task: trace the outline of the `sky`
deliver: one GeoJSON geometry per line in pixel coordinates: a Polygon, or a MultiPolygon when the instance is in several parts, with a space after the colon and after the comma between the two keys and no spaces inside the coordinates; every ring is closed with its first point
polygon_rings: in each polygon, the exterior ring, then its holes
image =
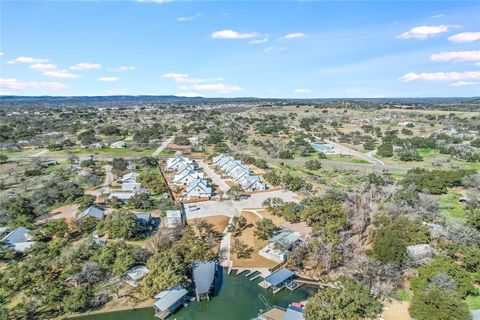
{"type": "Polygon", "coordinates": [[[311,98],[414,97],[457,97],[480,96],[480,2],[444,1],[335,1],[167,1],[163,0],[77,1],[0,1],[0,94],[5,95],[166,95],[220,97],[311,98]]]}

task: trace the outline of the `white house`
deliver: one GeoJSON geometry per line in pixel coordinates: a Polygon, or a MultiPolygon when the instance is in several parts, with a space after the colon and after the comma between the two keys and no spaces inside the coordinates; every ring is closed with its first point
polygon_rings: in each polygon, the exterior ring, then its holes
{"type": "Polygon", "coordinates": [[[234,182],[238,183],[243,190],[249,192],[260,190],[264,190],[267,188],[260,178],[251,172],[248,166],[242,164],[241,161],[235,160],[232,158],[221,154],[212,158],[213,164],[217,166],[217,169],[223,172],[232,178],[234,182]]]}
{"type": "Polygon", "coordinates": [[[203,179],[204,177],[203,173],[199,172],[195,170],[191,170],[193,171],[185,172],[180,175],[175,175],[174,179],[172,180],[172,184],[177,185],[188,185],[193,181],[197,179],[203,179]]]}
{"type": "Polygon", "coordinates": [[[180,156],[181,155],[177,156],[176,157],[167,159],[166,170],[172,171],[174,170],[178,170],[179,168],[180,167],[187,164],[191,164],[194,162],[193,161],[186,157],[180,156]]]}
{"type": "Polygon", "coordinates": [[[110,147],[113,148],[125,148],[127,147],[127,143],[126,145],[125,141],[118,141],[113,143],[112,143],[110,147]]]}
{"type": "Polygon", "coordinates": [[[139,265],[127,271],[124,275],[124,281],[128,284],[134,287],[138,287],[138,281],[142,278],[147,274],[148,274],[149,270],[146,266],[140,265],[139,265]]]}
{"type": "Polygon", "coordinates": [[[286,230],[281,232],[275,236],[270,240],[268,245],[261,249],[259,252],[260,255],[268,259],[276,262],[281,263],[287,260],[288,254],[291,249],[300,241],[300,234],[301,233],[289,230],[286,230]]]}
{"type": "Polygon", "coordinates": [[[198,178],[190,183],[187,189],[185,196],[188,199],[193,198],[191,197],[198,198],[209,198],[212,196],[213,192],[212,187],[208,184],[207,180],[198,178]]]}
{"type": "Polygon", "coordinates": [[[129,191],[138,190],[141,186],[141,184],[137,182],[137,180],[140,175],[140,174],[135,172],[131,172],[126,174],[122,177],[122,190],[125,191],[129,191]]]}

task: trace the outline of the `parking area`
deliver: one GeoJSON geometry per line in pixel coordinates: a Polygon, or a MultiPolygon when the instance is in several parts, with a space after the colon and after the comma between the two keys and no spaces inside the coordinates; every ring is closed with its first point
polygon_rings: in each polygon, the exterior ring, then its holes
{"type": "Polygon", "coordinates": [[[232,206],[230,201],[226,202],[210,201],[203,201],[205,202],[188,203],[184,205],[185,214],[187,220],[190,219],[201,218],[218,215],[223,215],[231,217],[239,214],[238,210],[232,206]]]}
{"type": "Polygon", "coordinates": [[[246,209],[262,209],[262,204],[266,199],[271,198],[279,198],[286,202],[299,202],[300,200],[297,195],[297,194],[291,191],[287,190],[275,190],[277,191],[265,192],[261,192],[253,194],[247,199],[238,201],[234,201],[233,204],[239,211],[246,209]]]}

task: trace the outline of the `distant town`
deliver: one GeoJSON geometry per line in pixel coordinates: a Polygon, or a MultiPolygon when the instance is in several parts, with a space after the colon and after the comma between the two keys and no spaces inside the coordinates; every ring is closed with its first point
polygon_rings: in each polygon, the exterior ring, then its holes
{"type": "Polygon", "coordinates": [[[298,319],[425,319],[424,312],[434,315],[447,306],[457,319],[469,319],[480,310],[479,290],[480,250],[480,101],[474,98],[456,99],[367,99],[286,100],[276,99],[215,99],[166,97],[36,98],[7,96],[0,98],[0,233],[0,295],[2,319],[100,319],[111,314],[120,319],[218,319],[226,312],[231,312],[229,319],[285,320],[298,319]]]}

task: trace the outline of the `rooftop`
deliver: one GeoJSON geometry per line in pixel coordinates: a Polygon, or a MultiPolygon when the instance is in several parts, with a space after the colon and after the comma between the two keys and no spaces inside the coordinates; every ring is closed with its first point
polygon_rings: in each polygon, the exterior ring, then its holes
{"type": "Polygon", "coordinates": [[[293,272],[285,268],[282,268],[265,278],[265,281],[270,284],[270,285],[275,286],[281,283],[295,275],[293,272]]]}

